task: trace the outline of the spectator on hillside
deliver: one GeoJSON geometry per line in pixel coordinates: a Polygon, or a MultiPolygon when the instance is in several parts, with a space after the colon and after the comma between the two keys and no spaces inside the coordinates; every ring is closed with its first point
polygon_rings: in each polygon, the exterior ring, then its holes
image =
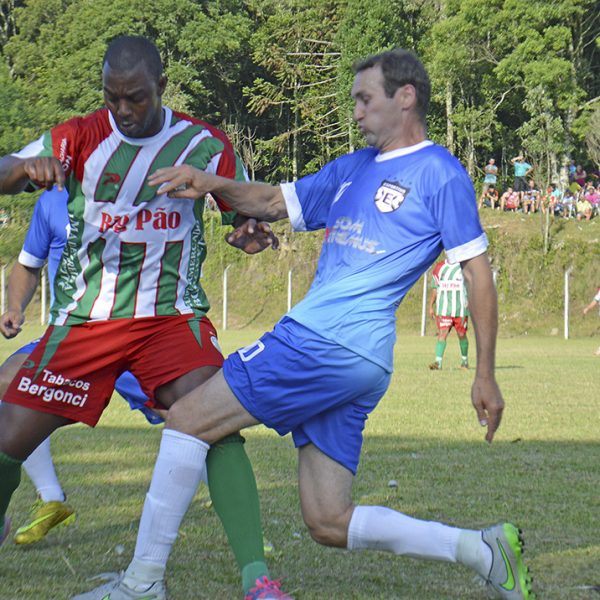
{"type": "Polygon", "coordinates": [[[519,208],[520,204],[519,199],[519,194],[514,191],[512,187],[509,187],[502,195],[500,201],[500,205],[501,211],[511,211],[516,212],[519,208]]]}
{"type": "Polygon", "coordinates": [[[491,207],[492,209],[496,208],[500,209],[499,202],[499,196],[494,184],[490,184],[480,197],[479,202],[479,210],[484,206],[491,207]]]}
{"type": "Polygon", "coordinates": [[[570,159],[568,167],[569,181],[573,181],[575,176],[576,170],[576,162],[574,159],[570,159]]]}
{"type": "Polygon", "coordinates": [[[535,212],[538,208],[539,198],[539,192],[535,184],[534,180],[528,180],[528,188],[526,192],[524,192],[522,200],[521,205],[523,212],[527,214],[531,214],[535,212]]]}
{"type": "Polygon", "coordinates": [[[586,221],[590,221],[592,216],[592,206],[590,202],[584,196],[580,196],[576,203],[577,213],[577,220],[581,221],[584,217],[586,221]]]}
{"type": "Polygon", "coordinates": [[[563,192],[556,184],[552,184],[552,191],[550,195],[549,203],[551,214],[556,215],[562,215],[563,209],[563,192]]]}
{"type": "Polygon", "coordinates": [[[497,180],[498,167],[495,164],[495,158],[490,158],[487,165],[484,167],[484,171],[485,175],[482,190],[482,196],[486,193],[488,188],[491,186],[496,186],[497,180]]]}
{"type": "Polygon", "coordinates": [[[597,214],[598,210],[598,206],[600,201],[600,192],[595,188],[594,188],[593,184],[588,184],[584,194],[584,199],[589,201],[592,207],[592,215],[597,214]]]}
{"type": "Polygon", "coordinates": [[[562,202],[563,208],[563,217],[568,219],[575,216],[575,205],[576,201],[575,197],[573,193],[570,189],[567,189],[564,194],[562,202]]]}
{"type": "Polygon", "coordinates": [[[519,200],[522,200],[524,194],[528,188],[526,177],[533,171],[533,167],[525,161],[523,155],[521,154],[511,159],[514,169],[514,183],[513,187],[515,192],[519,193],[519,200]]]}
{"type": "Polygon", "coordinates": [[[582,165],[577,165],[576,170],[574,174],[573,179],[579,186],[584,187],[586,183],[587,178],[587,174],[585,170],[583,169],[582,165]]]}

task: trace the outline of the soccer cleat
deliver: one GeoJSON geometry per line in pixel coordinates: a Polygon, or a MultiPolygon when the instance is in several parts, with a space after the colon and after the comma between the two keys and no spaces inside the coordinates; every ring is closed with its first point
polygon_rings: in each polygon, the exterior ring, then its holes
{"type": "Polygon", "coordinates": [[[535,596],[532,591],[532,580],[522,558],[524,544],[521,531],[510,523],[502,523],[482,530],[482,541],[489,546],[492,552],[492,564],[489,572],[485,578],[485,584],[489,590],[493,590],[499,598],[506,600],[535,600],[535,596]]]}
{"type": "Polygon", "coordinates": [[[42,502],[39,500],[32,506],[32,520],[29,524],[19,528],[16,532],[14,539],[15,544],[30,544],[38,542],[44,538],[51,529],[59,525],[67,525],[71,523],[75,520],[75,515],[74,511],[70,506],[63,502],[58,501],[42,502]]]}
{"type": "Polygon", "coordinates": [[[436,361],[430,364],[429,367],[430,370],[441,370],[442,367],[441,364],[436,361]]]}
{"type": "Polygon", "coordinates": [[[1,546],[8,536],[10,532],[11,528],[11,521],[9,517],[5,516],[4,519],[2,534],[0,534],[0,546],[1,546]]]}
{"type": "Polygon", "coordinates": [[[293,598],[280,590],[281,582],[278,580],[271,580],[264,576],[257,579],[254,586],[248,591],[245,597],[245,600],[293,600],[293,598]]]}
{"type": "Polygon", "coordinates": [[[105,583],[88,592],[74,596],[71,600],[167,600],[166,589],[162,580],[154,582],[148,587],[143,590],[132,589],[124,584],[124,573],[104,573],[91,578],[91,580],[105,580],[105,583]]]}
{"type": "Polygon", "coordinates": [[[463,370],[468,370],[469,368],[468,361],[462,360],[459,368],[463,370]]]}

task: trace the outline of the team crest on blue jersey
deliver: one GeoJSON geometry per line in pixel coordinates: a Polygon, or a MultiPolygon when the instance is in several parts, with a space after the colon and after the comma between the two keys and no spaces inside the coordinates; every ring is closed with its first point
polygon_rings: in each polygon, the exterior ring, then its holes
{"type": "Polygon", "coordinates": [[[390,181],[383,181],[376,193],[374,199],[377,209],[384,213],[392,212],[398,209],[403,202],[410,189],[402,186],[399,183],[390,181]]]}

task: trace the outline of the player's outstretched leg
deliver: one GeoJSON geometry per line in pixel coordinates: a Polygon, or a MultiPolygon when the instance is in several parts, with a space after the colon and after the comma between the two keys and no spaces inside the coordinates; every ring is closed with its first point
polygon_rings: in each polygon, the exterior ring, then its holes
{"type": "MultiPolygon", "coordinates": [[[[140,523],[134,558],[123,575],[113,574],[107,583],[89,592],[75,596],[72,600],[115,600],[143,598],[161,600],[166,597],[164,578],[166,563],[183,517],[193,498],[201,478],[208,446],[193,436],[165,428],[140,523]],[[185,473],[185,478],[177,475],[185,473]]],[[[222,521],[241,569],[246,596],[249,600],[292,600],[279,589],[278,582],[271,581],[264,560],[263,541],[255,480],[239,435],[233,435],[226,443],[216,442],[214,459],[209,459],[211,493],[214,505],[222,521]],[[239,527],[254,539],[241,539],[233,532],[239,527]],[[245,523],[239,523],[240,515],[244,515],[245,523]]]]}
{"type": "Polygon", "coordinates": [[[22,465],[24,469],[36,488],[39,497],[32,507],[32,515],[29,523],[19,528],[16,532],[14,540],[15,544],[30,544],[39,542],[55,527],[61,525],[67,525],[75,521],[75,512],[65,501],[65,495],[55,472],[50,449],[50,439],[46,438],[22,465]]]}

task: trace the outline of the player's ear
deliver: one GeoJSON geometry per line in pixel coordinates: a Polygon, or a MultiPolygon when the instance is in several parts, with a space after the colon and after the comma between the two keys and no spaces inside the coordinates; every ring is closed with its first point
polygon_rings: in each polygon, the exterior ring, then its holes
{"type": "Polygon", "coordinates": [[[158,96],[162,96],[166,88],[166,87],[168,80],[166,76],[162,74],[158,81],[158,96]]]}

